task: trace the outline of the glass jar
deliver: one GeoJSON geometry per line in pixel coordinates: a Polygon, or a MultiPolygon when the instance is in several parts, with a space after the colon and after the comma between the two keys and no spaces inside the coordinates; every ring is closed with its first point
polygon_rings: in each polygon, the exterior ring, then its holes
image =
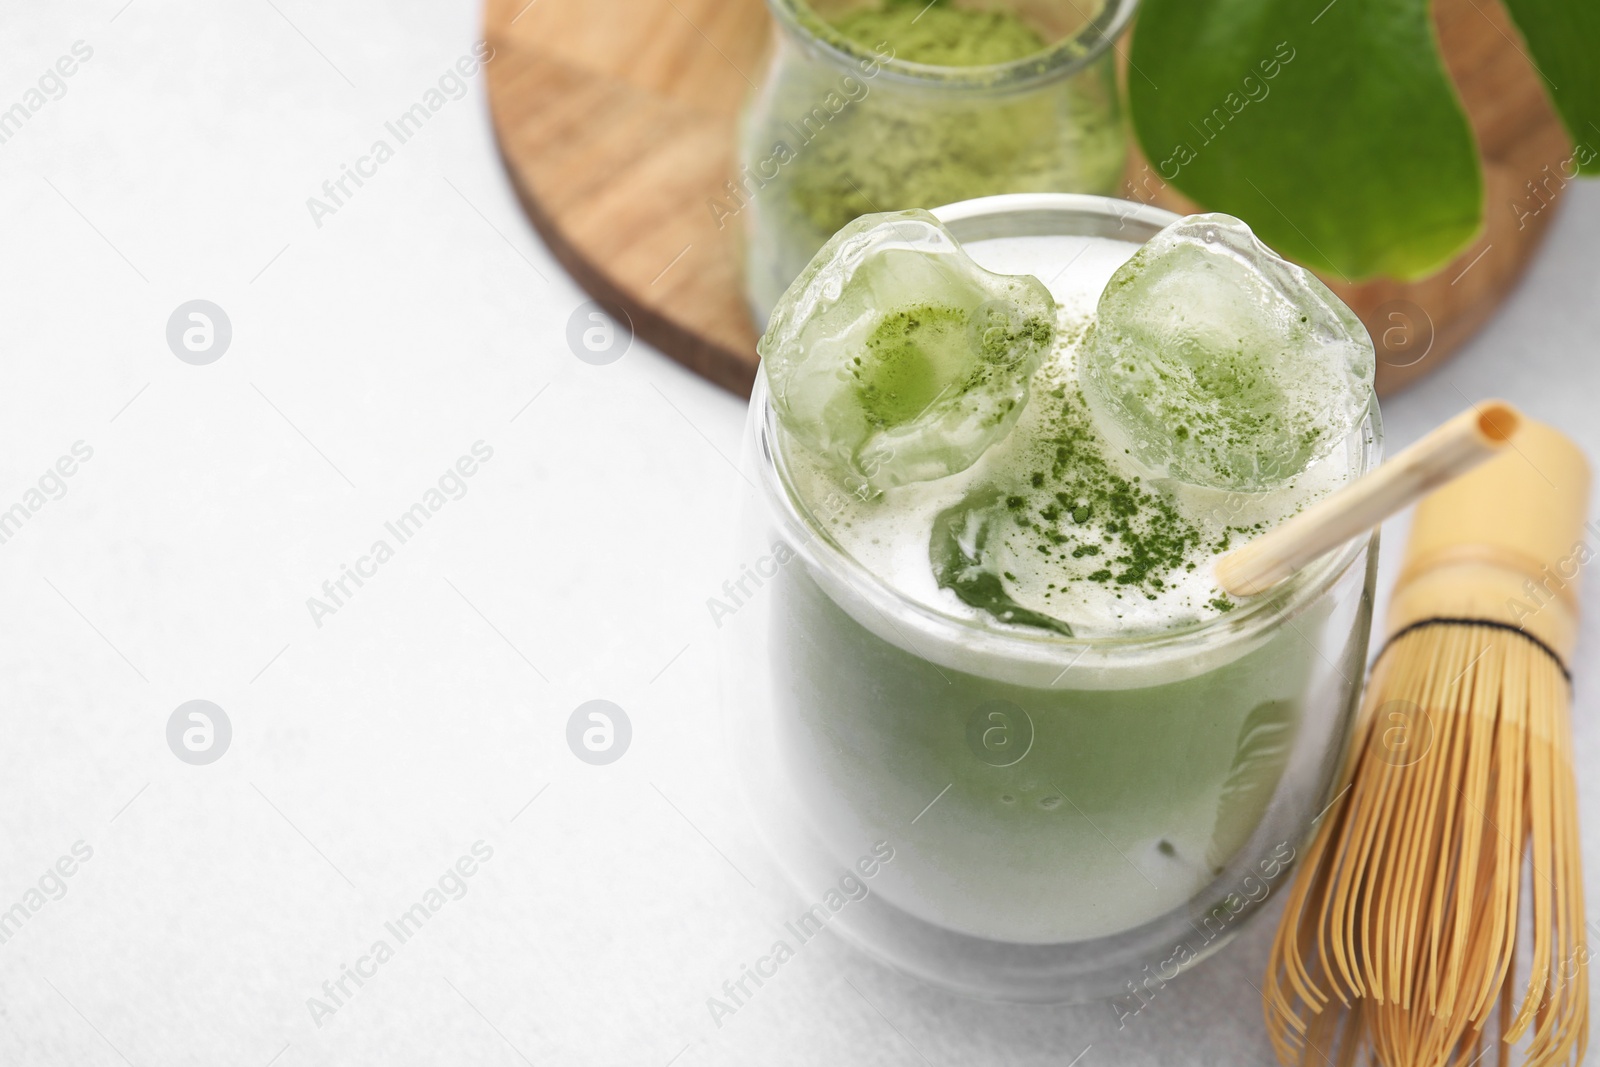
{"type": "MultiPolygon", "coordinates": [[[[848,556],[791,486],[782,432],[761,375],[752,397],[745,455],[747,483],[737,575],[721,614],[725,716],[750,806],[764,841],[804,902],[788,929],[797,941],[828,927],[902,971],[962,992],[997,999],[1043,1002],[1118,997],[1119,1012],[1136,1012],[1149,992],[1230,939],[1266,899],[1287,885],[1288,870],[1331,797],[1359,694],[1371,621],[1377,535],[1350,541],[1277,589],[1216,618],[1161,632],[1086,639],[1006,627],[944,612],[903,595],[848,556]]],[[[1110,237],[1127,243],[1127,255],[1176,217],[1160,209],[1101,197],[1045,194],[986,198],[934,211],[976,261],[996,271],[1028,261],[1042,278],[1064,266],[1061,237],[1110,237]]],[[[1382,430],[1375,404],[1338,454],[1356,476],[1378,463],[1382,430]]]]}
{"type": "Polygon", "coordinates": [[[781,294],[831,235],[862,213],[939,205],[998,193],[1043,191],[1112,193],[1121,175],[1126,156],[1112,45],[1132,14],[1138,0],[1086,0],[1071,4],[992,0],[981,9],[1019,18],[1043,43],[1043,51],[1009,62],[970,66],[932,65],[911,60],[926,48],[907,36],[865,45],[841,33],[832,22],[872,4],[856,0],[767,0],[776,26],[770,62],[742,117],[738,147],[740,173],[710,205],[720,227],[742,214],[747,298],[759,332],[781,294]]]}

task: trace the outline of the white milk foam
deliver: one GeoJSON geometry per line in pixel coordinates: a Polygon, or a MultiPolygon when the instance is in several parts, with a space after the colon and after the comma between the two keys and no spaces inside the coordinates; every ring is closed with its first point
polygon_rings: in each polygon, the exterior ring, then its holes
{"type": "MultiPolygon", "coordinates": [[[[1003,238],[965,244],[965,251],[985,269],[1006,274],[1032,274],[1045,283],[1061,307],[1056,344],[1034,379],[1029,402],[1013,431],[968,470],[940,480],[900,486],[865,501],[847,491],[837,476],[794,447],[788,463],[795,488],[843,551],[907,598],[955,617],[983,620],[1002,630],[1006,626],[937,585],[928,553],[934,519],[977,486],[1037,462],[1037,442],[1048,434],[1049,404],[1039,402],[1043,392],[1062,384],[1075,391],[1077,347],[1108,278],[1139,248],[1136,244],[1104,238],[1049,236],[1003,238]]],[[[1188,557],[1195,568],[1164,573],[1165,586],[1149,599],[1146,592],[1038,568],[1009,589],[1018,604],[1069,623],[1077,637],[1162,631],[1218,616],[1223,610],[1211,567],[1221,553],[1215,550],[1230,527],[1273,526],[1350,479],[1355,444],[1350,441],[1287,485],[1267,494],[1239,494],[1154,479],[1127,457],[1105,447],[1104,456],[1116,472],[1165,491],[1180,515],[1202,531],[1202,545],[1188,557]],[[1058,585],[1049,595],[1039,586],[1045,576],[1058,585]]],[[[1234,534],[1230,548],[1248,539],[1234,534]]]]}

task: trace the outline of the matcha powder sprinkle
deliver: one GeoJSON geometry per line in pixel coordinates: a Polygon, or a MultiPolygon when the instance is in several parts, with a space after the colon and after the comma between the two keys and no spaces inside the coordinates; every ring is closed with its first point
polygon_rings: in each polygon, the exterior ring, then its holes
{"type": "Polygon", "coordinates": [[[1041,400],[1059,407],[1054,420],[1055,434],[1046,442],[1054,451],[1030,475],[1030,491],[1014,511],[1013,549],[1022,549],[1067,571],[1089,571],[1086,578],[1153,599],[1175,571],[1195,566],[1191,558],[1204,539],[1200,528],[1187,520],[1164,494],[1114,472],[1107,463],[1087,409],[1078,391],[1060,385],[1041,400]]]}

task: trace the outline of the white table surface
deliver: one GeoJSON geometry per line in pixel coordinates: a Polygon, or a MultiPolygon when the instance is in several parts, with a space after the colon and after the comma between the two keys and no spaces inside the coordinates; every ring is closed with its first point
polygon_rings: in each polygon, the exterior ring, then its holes
{"type": "MultiPolygon", "coordinates": [[[[705,999],[767,947],[795,907],[739,809],[716,706],[714,632],[704,603],[731,573],[726,543],[742,404],[640,344],[609,367],[580,363],[564,340],[569,317],[585,300],[525,223],[492,148],[480,74],[319,228],[305,205],[475,42],[473,1],[316,4],[303,0],[90,0],[12,6],[0,37],[0,107],[9,107],[81,39],[94,53],[0,150],[0,299],[5,333],[0,423],[0,511],[81,440],[94,453],[0,549],[0,911],[20,901],[77,841],[93,853],[0,947],[0,1064],[287,1067],[372,1064],[1039,1065],[1089,1064],[1268,1063],[1255,992],[1272,921],[1258,922],[1220,957],[1171,985],[1120,1034],[1108,1008],[990,1007],[917,986],[826,936],[798,955],[735,1018],[714,1026],[705,999]],[[479,440],[494,457],[319,628],[306,605],[479,440]],[[494,851],[465,887],[336,1011],[315,1020],[307,1004],[479,840],[494,851]],[[563,738],[569,713],[594,697],[626,708],[635,737],[619,762],[596,768],[574,759],[563,738]],[[232,346],[207,367],[180,362],[166,346],[168,315],[194,297],[216,302],[232,321],[232,346]],[[233,724],[231,747],[209,767],[182,763],[166,745],[167,718],[189,699],[214,700],[233,724]]],[[[1489,328],[1441,373],[1384,406],[1391,444],[1402,445],[1473,397],[1498,393],[1565,428],[1599,455],[1600,186],[1576,189],[1534,270],[1489,328]]],[[[1599,740],[1592,617],[1578,659],[1577,760],[1593,767],[1599,740]]],[[[1582,782],[1588,869],[1600,873],[1600,792],[1582,782]]],[[[1386,585],[1401,541],[1392,529],[1384,551],[1386,585]]]]}

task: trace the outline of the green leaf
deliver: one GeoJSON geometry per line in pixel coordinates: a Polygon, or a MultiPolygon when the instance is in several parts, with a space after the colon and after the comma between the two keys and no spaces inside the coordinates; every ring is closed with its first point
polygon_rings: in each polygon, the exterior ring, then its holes
{"type": "Polygon", "coordinates": [[[965,603],[1011,625],[1041,628],[1072,637],[1072,629],[1067,623],[1023,607],[1014,600],[993,568],[987,544],[1000,502],[1000,490],[990,490],[943,512],[936,518],[930,540],[929,554],[938,586],[950,590],[965,603]]]}
{"type": "Polygon", "coordinates": [[[1207,851],[1207,862],[1218,875],[1253,835],[1275,791],[1287,765],[1300,716],[1298,707],[1291,701],[1268,701],[1251,710],[1241,727],[1231,768],[1219,796],[1212,839],[1207,851]]]}
{"type": "Polygon", "coordinates": [[[1595,62],[1600,51],[1600,4],[1592,0],[1505,0],[1505,5],[1527,44],[1527,50],[1570,134],[1578,147],[1570,166],[1587,175],[1600,174],[1600,63],[1595,62]]]}
{"type": "Polygon", "coordinates": [[[1132,45],[1129,93],[1136,133],[1154,172],[1205,207],[1239,216],[1270,246],[1307,266],[1354,280],[1378,276],[1412,279],[1434,272],[1476,236],[1483,218],[1482,173],[1472,132],[1440,58],[1425,0],[1238,0],[1145,0],[1132,45]]]}

